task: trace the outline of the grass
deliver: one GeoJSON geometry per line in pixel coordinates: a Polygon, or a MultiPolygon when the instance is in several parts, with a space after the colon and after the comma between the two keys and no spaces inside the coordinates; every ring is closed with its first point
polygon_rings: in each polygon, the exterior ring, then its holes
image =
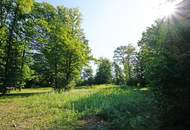
{"type": "Polygon", "coordinates": [[[4,97],[0,97],[0,129],[4,130],[5,129],[50,129],[54,130],[58,129],[65,130],[156,130],[158,124],[156,107],[155,107],[151,93],[148,89],[135,89],[130,87],[123,89],[118,86],[112,85],[100,85],[87,88],[83,87],[66,92],[62,93],[57,93],[53,92],[51,88],[25,89],[20,92],[14,91],[9,95],[4,97]]]}

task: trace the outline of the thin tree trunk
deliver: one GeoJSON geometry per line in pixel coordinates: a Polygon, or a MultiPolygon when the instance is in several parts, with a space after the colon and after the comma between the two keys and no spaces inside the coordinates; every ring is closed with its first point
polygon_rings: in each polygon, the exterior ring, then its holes
{"type": "MultiPolygon", "coordinates": [[[[22,55],[22,56],[21,60],[22,58],[21,63],[22,61],[21,66],[21,71],[20,69],[21,75],[21,79],[20,84],[22,85],[24,82],[23,70],[25,61],[25,52],[26,52],[24,48],[22,55]]],[[[21,85],[19,88],[19,91],[21,91],[21,85]]]]}
{"type": "Polygon", "coordinates": [[[60,87],[59,89],[57,76],[58,72],[58,67],[57,63],[58,65],[57,61],[58,63],[56,53],[56,48],[52,51],[54,51],[54,57],[55,55],[54,62],[54,84],[55,90],[58,90],[59,91],[60,87]]]}

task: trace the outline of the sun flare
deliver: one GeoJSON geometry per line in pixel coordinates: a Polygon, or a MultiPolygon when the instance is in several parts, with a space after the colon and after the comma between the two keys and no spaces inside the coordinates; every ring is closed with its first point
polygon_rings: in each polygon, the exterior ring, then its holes
{"type": "Polygon", "coordinates": [[[176,12],[176,7],[177,9],[175,1],[174,3],[168,2],[169,3],[165,3],[161,5],[160,4],[159,11],[159,17],[168,17],[175,14],[176,12]]]}

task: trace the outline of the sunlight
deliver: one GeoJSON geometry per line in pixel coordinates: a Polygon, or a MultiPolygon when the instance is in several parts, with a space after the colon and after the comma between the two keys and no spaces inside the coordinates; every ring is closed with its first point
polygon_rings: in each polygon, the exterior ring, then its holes
{"type": "Polygon", "coordinates": [[[164,6],[161,12],[161,14],[166,15],[164,16],[169,16],[175,13],[176,9],[176,5],[174,4],[172,4],[168,3],[168,4],[164,6]]]}
{"type": "Polygon", "coordinates": [[[158,16],[161,18],[162,17],[169,17],[175,14],[176,12],[177,6],[176,2],[169,2],[165,3],[161,5],[160,4],[158,16]]]}

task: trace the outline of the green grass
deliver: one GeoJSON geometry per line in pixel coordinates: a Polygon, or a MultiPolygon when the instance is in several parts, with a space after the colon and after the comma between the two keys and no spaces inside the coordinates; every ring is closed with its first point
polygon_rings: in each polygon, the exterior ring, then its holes
{"type": "Polygon", "coordinates": [[[118,86],[110,85],[102,85],[98,86],[94,86],[89,88],[82,87],[82,88],[72,90],[68,92],[58,93],[53,92],[51,88],[29,89],[25,89],[20,92],[18,91],[14,91],[9,95],[4,97],[0,97],[0,129],[40,129],[48,129],[52,130],[56,129],[71,130],[155,130],[158,125],[156,108],[153,102],[154,101],[150,91],[147,89],[135,89],[130,87],[123,89],[118,86]]]}

